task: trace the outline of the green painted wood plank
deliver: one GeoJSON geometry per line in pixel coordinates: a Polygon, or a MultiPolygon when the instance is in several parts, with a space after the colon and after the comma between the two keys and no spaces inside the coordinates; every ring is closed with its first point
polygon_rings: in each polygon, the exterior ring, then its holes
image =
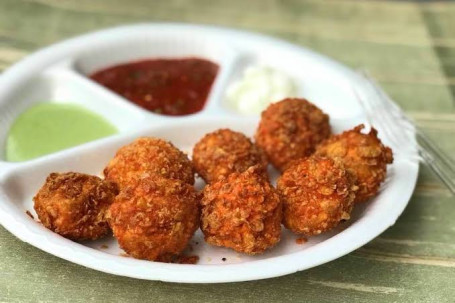
{"type": "Polygon", "coordinates": [[[416,83],[418,84],[404,83],[395,83],[383,80],[379,82],[382,86],[399,105],[406,110],[428,112],[439,112],[443,113],[450,112],[454,110],[453,98],[450,91],[449,87],[439,85],[416,83]]]}

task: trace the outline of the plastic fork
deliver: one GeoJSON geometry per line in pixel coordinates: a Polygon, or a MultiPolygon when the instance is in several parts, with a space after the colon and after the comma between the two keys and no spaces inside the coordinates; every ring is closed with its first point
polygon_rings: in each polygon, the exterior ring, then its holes
{"type": "Polygon", "coordinates": [[[365,112],[369,123],[372,124],[379,129],[384,137],[390,144],[393,150],[399,153],[405,153],[408,158],[413,157],[417,151],[420,160],[425,162],[447,187],[454,196],[455,194],[455,162],[443,151],[419,128],[415,124],[403,111],[385,92],[367,72],[361,70],[360,75],[362,79],[362,83],[358,83],[364,88],[361,92],[354,87],[354,93],[365,112]],[[417,139],[416,142],[414,138],[414,132],[417,139]]]}

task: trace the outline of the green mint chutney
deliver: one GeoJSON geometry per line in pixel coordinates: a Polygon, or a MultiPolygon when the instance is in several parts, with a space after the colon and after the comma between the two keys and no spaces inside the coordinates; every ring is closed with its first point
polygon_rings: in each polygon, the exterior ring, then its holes
{"type": "Polygon", "coordinates": [[[90,141],[117,133],[117,129],[102,117],[78,105],[65,103],[46,102],[38,104],[31,107],[22,113],[14,122],[9,132],[6,143],[6,161],[15,162],[29,160],[35,158],[84,143],[90,141]]]}

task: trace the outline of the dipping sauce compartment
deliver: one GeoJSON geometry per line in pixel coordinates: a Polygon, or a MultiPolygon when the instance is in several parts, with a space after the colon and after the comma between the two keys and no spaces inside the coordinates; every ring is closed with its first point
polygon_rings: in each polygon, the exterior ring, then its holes
{"type": "Polygon", "coordinates": [[[125,63],[103,69],[92,74],[91,79],[124,97],[133,103],[145,109],[155,113],[171,116],[181,116],[195,113],[201,111],[204,107],[219,69],[218,65],[208,60],[197,58],[177,58],[175,59],[150,59],[125,63]]]}
{"type": "Polygon", "coordinates": [[[212,100],[211,96],[217,88],[220,75],[230,64],[235,51],[215,35],[202,35],[194,34],[176,37],[165,32],[153,36],[141,35],[136,33],[123,39],[105,39],[88,48],[77,57],[74,62],[74,68],[80,73],[124,98],[126,102],[137,105],[142,109],[161,115],[180,116],[197,113],[204,110],[212,100]]]}
{"type": "MultiPolygon", "coordinates": [[[[36,76],[18,83],[16,87],[11,87],[0,99],[0,157],[0,161],[6,161],[6,152],[9,151],[9,157],[11,161],[20,161],[34,158],[46,150],[54,152],[81,144],[99,138],[116,133],[121,133],[133,129],[135,125],[145,118],[141,112],[129,111],[117,106],[113,106],[109,95],[105,96],[105,91],[100,89],[96,86],[87,85],[80,76],[69,70],[55,70],[51,68],[36,76]],[[78,127],[77,123],[83,123],[79,129],[82,133],[81,138],[66,138],[63,130],[50,131],[48,135],[38,128],[45,128],[52,124],[48,119],[57,119],[55,128],[63,125],[69,127],[74,123],[74,129],[78,127]],[[20,144],[27,132],[33,137],[33,130],[39,131],[34,135],[42,134],[45,140],[41,141],[32,137],[34,144],[20,144]],[[61,142],[53,141],[56,149],[50,147],[42,148],[46,145],[50,145],[52,140],[51,135],[61,133],[61,142]],[[32,148],[37,143],[37,149],[36,153],[32,151],[20,152],[20,147],[32,148]],[[84,123],[82,118],[85,114],[91,123],[84,123]],[[84,134],[83,128],[87,128],[93,134],[84,134]],[[48,104],[48,106],[37,108],[37,104],[48,104]],[[12,156],[12,152],[22,156],[12,156]],[[23,123],[30,123],[39,125],[27,125],[23,123]],[[7,143],[9,134],[13,135],[7,143]],[[59,110],[62,116],[55,112],[59,110]],[[94,128],[99,124],[99,129],[94,128]]],[[[71,135],[71,131],[66,136],[71,135]]]]}
{"type": "MultiPolygon", "coordinates": [[[[239,54],[234,62],[234,66],[225,84],[224,90],[218,103],[221,110],[226,111],[229,116],[238,115],[243,115],[229,103],[227,96],[228,90],[239,81],[243,80],[245,71],[251,67],[268,68],[289,78],[294,83],[294,96],[307,99],[322,109],[334,119],[349,119],[363,114],[359,109],[358,102],[353,92],[352,85],[343,77],[335,73],[332,73],[317,61],[308,59],[310,57],[296,57],[281,51],[277,51],[272,48],[266,49],[258,49],[256,45],[248,43],[241,54],[239,54]],[[343,107],[338,106],[343,103],[343,107]],[[333,98],[334,94],[338,97],[333,98]]],[[[252,117],[258,115],[258,113],[251,113],[252,117]]]]}

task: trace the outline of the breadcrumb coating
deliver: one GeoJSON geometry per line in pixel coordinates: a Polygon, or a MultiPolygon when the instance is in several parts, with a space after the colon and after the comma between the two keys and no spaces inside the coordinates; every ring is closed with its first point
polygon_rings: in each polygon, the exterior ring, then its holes
{"type": "Polygon", "coordinates": [[[110,229],[106,219],[106,213],[118,192],[117,184],[103,180],[98,177],[74,172],[67,173],[51,173],[47,178],[45,183],[34,197],[34,208],[42,224],[47,228],[67,238],[74,240],[94,240],[105,236],[109,233],[110,229]]]}
{"type": "Polygon", "coordinates": [[[124,146],[118,150],[115,156],[108,164],[104,171],[105,179],[117,182],[121,189],[131,184],[135,179],[143,177],[146,175],[154,175],[166,178],[181,180],[191,185],[194,184],[194,170],[191,162],[186,155],[169,142],[161,139],[149,137],[142,137],[129,144],[124,146]]]}
{"type": "Polygon", "coordinates": [[[232,173],[237,172],[243,172],[253,165],[258,165],[261,173],[266,174],[267,166],[267,161],[265,153],[248,138],[244,134],[227,129],[220,129],[211,133],[207,134],[194,146],[193,153],[193,164],[198,174],[208,183],[214,182],[222,177],[226,177],[232,173]]]}
{"type": "Polygon", "coordinates": [[[330,230],[337,226],[341,220],[348,220],[353,207],[356,192],[358,188],[355,184],[355,179],[344,167],[341,161],[329,158],[313,157],[309,157],[295,162],[284,172],[277,182],[277,188],[282,197],[284,207],[284,223],[285,227],[298,234],[302,234],[308,236],[316,235],[330,230]]]}
{"type": "Polygon", "coordinates": [[[282,213],[282,206],[279,194],[270,184],[257,167],[252,167],[242,173],[234,173],[211,184],[206,186],[203,191],[202,204],[201,226],[206,242],[213,245],[231,248],[236,251],[252,255],[259,254],[276,245],[280,241],[282,213]]]}
{"type": "Polygon", "coordinates": [[[266,110],[262,112],[261,119],[255,135],[256,144],[264,150],[270,162],[278,169],[282,172],[293,161],[311,155],[314,151],[316,146],[330,135],[331,131],[329,123],[329,116],[321,111],[320,109],[305,99],[289,98],[270,105],[266,110]]]}
{"type": "Polygon", "coordinates": [[[187,184],[179,180],[160,178],[154,176],[140,179],[130,186],[123,189],[109,209],[107,217],[114,234],[118,241],[121,248],[130,255],[136,258],[164,262],[172,262],[179,259],[178,258],[199,226],[199,215],[198,196],[193,186],[187,184]]]}
{"type": "Polygon", "coordinates": [[[392,150],[388,147],[384,146],[377,136],[377,130],[372,127],[369,133],[365,134],[361,132],[365,125],[361,124],[350,130],[346,131],[341,134],[332,136],[318,147],[316,153],[318,155],[341,159],[347,169],[356,176],[359,188],[356,194],[356,202],[363,202],[375,196],[378,192],[381,184],[385,179],[387,171],[387,164],[393,163],[393,155],[392,150]]]}

